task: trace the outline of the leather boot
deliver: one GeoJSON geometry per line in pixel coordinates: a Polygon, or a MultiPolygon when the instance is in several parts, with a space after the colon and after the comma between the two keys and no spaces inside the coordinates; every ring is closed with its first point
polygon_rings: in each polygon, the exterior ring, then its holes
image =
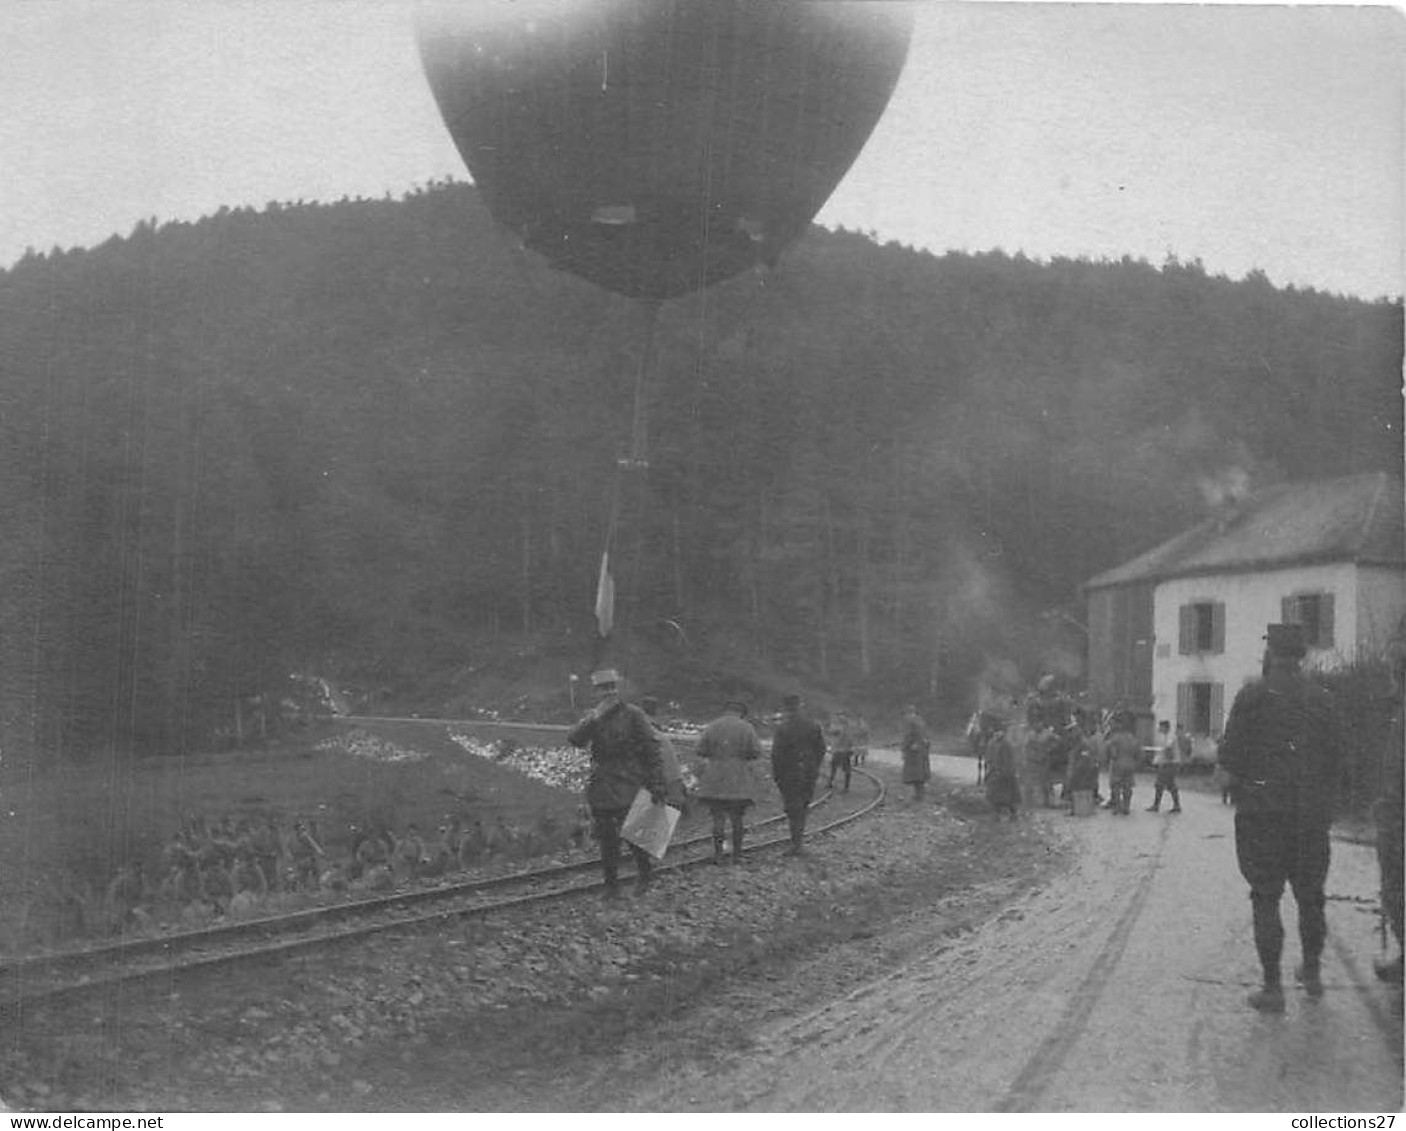
{"type": "Polygon", "coordinates": [[[1266,983],[1262,988],[1248,995],[1247,1002],[1258,1011],[1266,1013],[1283,1013],[1285,1009],[1285,1001],[1282,986],[1277,983],[1266,983]]]}
{"type": "Polygon", "coordinates": [[[716,835],[712,838],[713,848],[713,864],[718,865],[723,863],[724,857],[723,852],[724,838],[716,835]]]}
{"type": "Polygon", "coordinates": [[[1304,962],[1295,969],[1295,980],[1302,985],[1310,998],[1321,998],[1325,989],[1321,980],[1320,963],[1316,960],[1304,962]]]}

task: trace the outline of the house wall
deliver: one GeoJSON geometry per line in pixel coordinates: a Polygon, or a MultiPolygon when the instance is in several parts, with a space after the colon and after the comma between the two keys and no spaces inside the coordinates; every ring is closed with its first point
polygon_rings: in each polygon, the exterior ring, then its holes
{"type": "Polygon", "coordinates": [[[1379,651],[1393,636],[1406,612],[1406,571],[1385,567],[1361,567],[1358,574],[1358,589],[1356,639],[1358,646],[1370,654],[1379,651]]]}
{"type": "MultiPolygon", "coordinates": [[[[1283,598],[1294,593],[1317,591],[1334,594],[1334,645],[1331,652],[1311,650],[1306,661],[1309,665],[1334,666],[1356,651],[1361,610],[1356,566],[1349,562],[1248,573],[1210,575],[1165,581],[1156,587],[1153,610],[1155,642],[1152,670],[1152,707],[1158,719],[1176,720],[1178,684],[1202,681],[1223,686],[1222,726],[1235,695],[1245,683],[1261,674],[1266,625],[1281,621],[1283,598]],[[1224,652],[1179,655],[1179,610],[1183,605],[1217,601],[1225,605],[1224,652]]],[[[1373,601],[1386,602],[1386,596],[1373,601]]]]}
{"type": "Polygon", "coordinates": [[[1089,629],[1088,684],[1096,702],[1105,707],[1119,702],[1141,707],[1150,702],[1152,693],[1153,589],[1149,582],[1097,589],[1088,594],[1087,622],[1089,629]]]}

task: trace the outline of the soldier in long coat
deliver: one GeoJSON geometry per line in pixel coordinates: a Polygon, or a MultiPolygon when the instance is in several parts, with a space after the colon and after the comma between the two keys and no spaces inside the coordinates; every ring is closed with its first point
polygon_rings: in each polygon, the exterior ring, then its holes
{"type": "Polygon", "coordinates": [[[1326,935],[1324,886],[1330,862],[1329,836],[1339,751],[1330,696],[1299,669],[1305,650],[1301,625],[1275,623],[1267,628],[1263,678],[1246,685],[1237,695],[1228,718],[1221,753],[1221,763],[1231,776],[1231,791],[1235,804],[1235,841],[1239,867],[1250,888],[1254,941],[1262,969],[1262,988],[1249,996],[1249,1004],[1263,1012],[1282,1012],[1285,1007],[1280,967],[1284,934],[1279,908],[1285,883],[1289,883],[1297,903],[1302,962],[1297,975],[1311,997],[1323,994],[1319,962],[1326,935]]]}
{"type": "Polygon", "coordinates": [[[926,783],[931,777],[930,751],[931,745],[925,722],[918,713],[915,705],[909,704],[905,711],[900,749],[903,757],[902,781],[913,786],[913,800],[918,801],[923,799],[926,783]]]}
{"type": "Polygon", "coordinates": [[[1010,820],[1017,820],[1020,798],[1020,792],[1015,753],[1006,736],[1005,723],[998,720],[986,744],[985,757],[985,783],[988,802],[999,815],[1003,811],[1008,812],[1010,820]]]}
{"type": "MultiPolygon", "coordinates": [[[[618,870],[621,853],[621,827],[640,788],[648,790],[655,805],[666,801],[666,788],[658,739],[649,719],[640,708],[624,701],[618,693],[619,675],[613,668],[594,672],[591,680],[598,696],[597,706],[566,734],[570,745],[589,749],[591,764],[586,793],[596,837],[601,846],[606,898],[618,897],[618,870]]],[[[631,843],[630,848],[637,867],[637,892],[643,894],[650,882],[651,862],[647,853],[631,843]]]]}
{"type": "Polygon", "coordinates": [[[774,733],[771,750],[772,775],[781,795],[790,830],[791,846],[786,851],[787,855],[801,855],[807,812],[827,748],[821,726],[801,714],[801,701],[799,695],[787,695],[783,700],[783,720],[774,733]]]}
{"type": "Polygon", "coordinates": [[[698,783],[698,798],[707,804],[712,815],[714,863],[722,863],[725,828],[731,822],[733,863],[742,863],[745,810],[755,802],[757,789],[754,766],[763,753],[760,741],[754,729],[745,717],[748,707],[740,698],[725,702],[725,713],[707,725],[700,736],[695,753],[704,764],[698,783]]]}

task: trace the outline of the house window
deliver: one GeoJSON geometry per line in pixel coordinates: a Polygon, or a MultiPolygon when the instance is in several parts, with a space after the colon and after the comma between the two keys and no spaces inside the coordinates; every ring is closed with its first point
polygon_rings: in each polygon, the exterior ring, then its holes
{"type": "Polygon", "coordinates": [[[1224,684],[1202,681],[1193,681],[1177,685],[1177,710],[1176,721],[1182,724],[1190,734],[1217,736],[1222,732],[1224,709],[1224,684]]]}
{"type": "Polygon", "coordinates": [[[1323,649],[1332,648],[1334,644],[1334,594],[1321,592],[1311,592],[1290,595],[1282,600],[1281,618],[1284,623],[1303,625],[1305,642],[1309,648],[1323,649]]]}
{"type": "Polygon", "coordinates": [[[1197,602],[1181,606],[1179,613],[1179,654],[1188,655],[1199,653],[1220,653],[1224,651],[1225,607],[1224,602],[1197,602]]]}

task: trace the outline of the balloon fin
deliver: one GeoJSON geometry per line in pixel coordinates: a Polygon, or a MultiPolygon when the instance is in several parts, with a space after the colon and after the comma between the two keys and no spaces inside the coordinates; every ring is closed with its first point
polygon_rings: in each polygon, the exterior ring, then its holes
{"type": "Polygon", "coordinates": [[[597,620],[599,633],[602,638],[609,636],[613,626],[615,598],[615,588],[609,565],[609,550],[603,552],[598,582],[595,605],[595,615],[597,620]]]}

